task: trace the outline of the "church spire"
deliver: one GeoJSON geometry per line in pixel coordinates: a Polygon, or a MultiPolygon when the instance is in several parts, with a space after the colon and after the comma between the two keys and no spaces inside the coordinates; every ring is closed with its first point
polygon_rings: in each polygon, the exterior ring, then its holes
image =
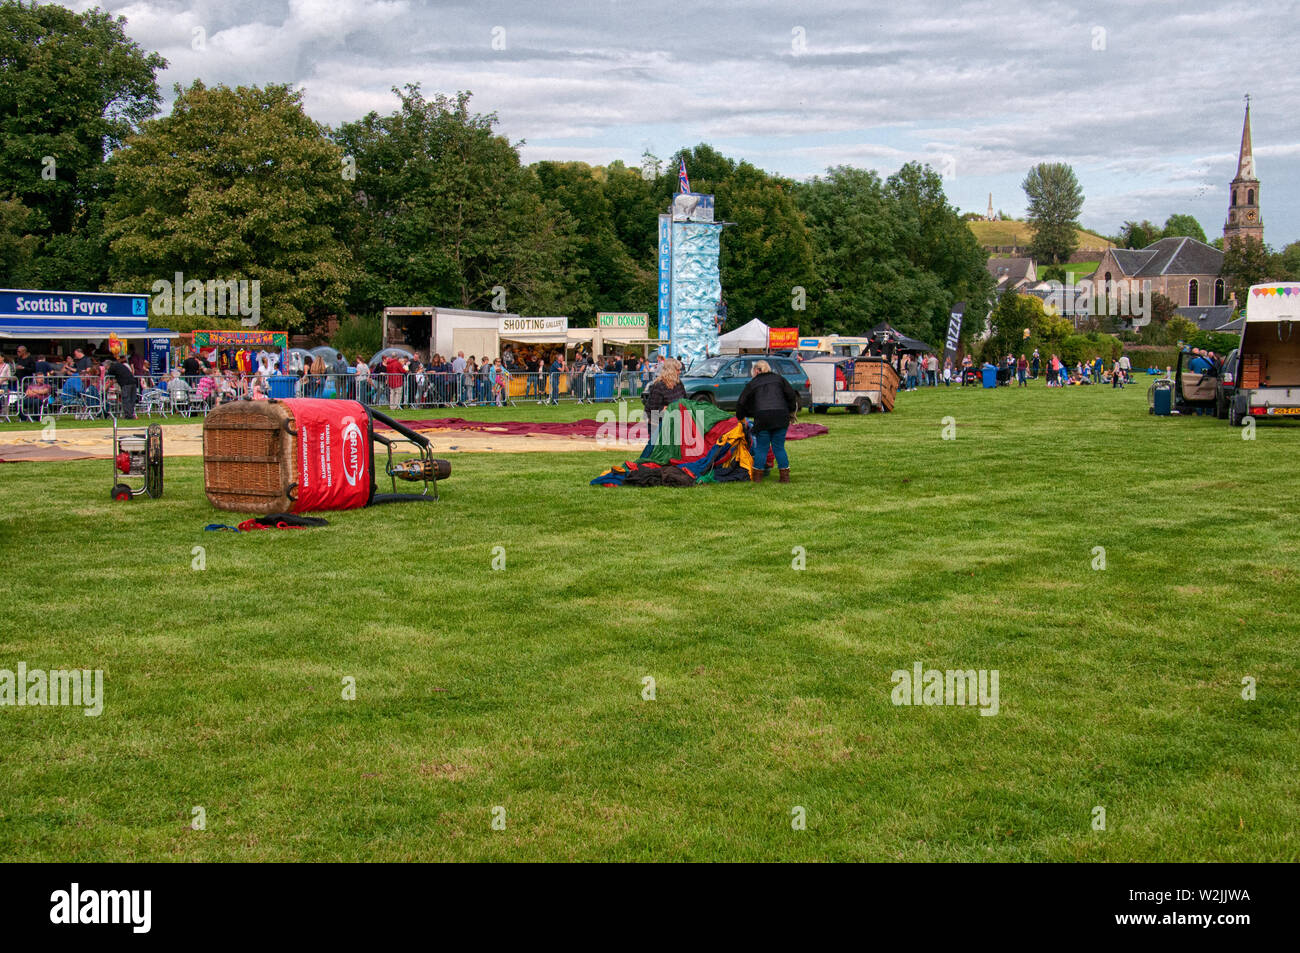
{"type": "Polygon", "coordinates": [[[1229,209],[1224,228],[1224,238],[1225,246],[1242,237],[1263,241],[1263,225],[1260,213],[1260,183],[1256,174],[1253,153],[1250,120],[1250,98],[1247,94],[1238,168],[1236,174],[1229,186],[1229,209]]]}
{"type": "Polygon", "coordinates": [[[1256,178],[1253,156],[1250,121],[1250,98],[1248,93],[1245,98],[1246,102],[1245,115],[1239,157],[1239,163],[1237,177],[1243,180],[1256,178]]]}

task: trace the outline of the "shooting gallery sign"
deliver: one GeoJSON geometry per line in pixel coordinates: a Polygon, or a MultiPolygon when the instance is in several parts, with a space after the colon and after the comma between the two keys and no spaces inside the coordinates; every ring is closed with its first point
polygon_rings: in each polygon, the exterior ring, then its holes
{"type": "Polygon", "coordinates": [[[241,348],[250,349],[257,348],[264,349],[269,348],[284,350],[288,348],[288,332],[228,330],[195,330],[194,335],[194,348],[241,348]]]}
{"type": "Polygon", "coordinates": [[[566,333],[568,328],[568,317],[521,317],[513,316],[500,318],[500,334],[504,337],[521,334],[528,335],[566,333]]]}

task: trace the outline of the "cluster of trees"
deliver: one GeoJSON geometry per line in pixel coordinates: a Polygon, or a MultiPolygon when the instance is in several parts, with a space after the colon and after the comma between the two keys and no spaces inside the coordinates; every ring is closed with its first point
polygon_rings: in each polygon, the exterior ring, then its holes
{"type": "Polygon", "coordinates": [[[1134,249],[1144,248],[1161,239],[1175,237],[1188,237],[1207,243],[1206,235],[1195,217],[1189,214],[1177,213],[1169,216],[1163,227],[1157,226],[1145,219],[1141,222],[1125,221],[1119,234],[1111,240],[1121,248],[1134,249]]]}
{"type": "MultiPolygon", "coordinates": [[[[656,310],[657,219],[676,189],[677,160],[685,159],[695,191],[715,193],[717,216],[730,223],[722,239],[722,281],[732,327],[754,317],[812,332],[860,333],[885,319],[909,335],[939,343],[953,302],[965,300],[971,314],[983,313],[993,292],[984,253],[944,194],[941,178],[927,166],[909,165],[884,181],[873,172],[843,167],[799,184],[699,145],[641,169],[556,162],[521,163],[518,147],[496,131],[496,115],[473,112],[469,93],[427,96],[415,85],[398,90],[398,110],[327,128],[306,116],[301,94],[287,86],[178,88],[170,113],[153,119],[161,101],[154,75],[166,62],[126,38],[121,17],[11,1],[0,4],[0,264],[8,286],[149,291],[154,281],[174,278],[259,280],[263,326],[310,331],[330,315],[373,317],[384,305],[424,303],[569,316],[581,326],[602,310],[656,310]]],[[[168,316],[174,327],[187,327],[185,316],[168,316]]]]}
{"type": "Polygon", "coordinates": [[[1235,294],[1238,302],[1243,304],[1247,299],[1247,293],[1250,285],[1269,282],[1300,281],[1300,242],[1293,242],[1276,252],[1269,246],[1254,237],[1237,238],[1228,244],[1224,254],[1223,273],[1230,291],[1235,294]]]}
{"type": "Polygon", "coordinates": [[[982,360],[1000,363],[1008,355],[1031,355],[1036,348],[1045,361],[1054,353],[1063,361],[1072,364],[1099,356],[1109,363],[1119,356],[1124,345],[1115,336],[1098,331],[1078,332],[1070,320],[1047,312],[1041,299],[1035,296],[1008,293],[1000,296],[990,318],[992,333],[983,343],[980,354],[982,360]]]}

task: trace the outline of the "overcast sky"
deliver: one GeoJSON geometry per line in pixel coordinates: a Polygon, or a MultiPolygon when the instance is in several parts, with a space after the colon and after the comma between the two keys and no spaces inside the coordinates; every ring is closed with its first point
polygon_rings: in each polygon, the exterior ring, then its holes
{"type": "Polygon", "coordinates": [[[637,164],[644,149],[663,157],[701,141],[774,172],[802,179],[841,163],[890,172],[908,160],[928,161],[944,175],[949,198],[963,211],[984,211],[991,191],[995,208],[1020,217],[1026,203],[1019,184],[1034,162],[1063,161],[1072,164],[1085,191],[1084,226],[1114,234],[1126,218],[1162,222],[1171,212],[1192,212],[1212,239],[1221,234],[1241,133],[1244,94],[1249,92],[1266,241],[1276,249],[1300,237],[1300,70],[1296,70],[1297,3],[1209,3],[1198,0],[1148,0],[1142,3],[889,2],[840,5],[817,1],[678,4],[656,0],[599,0],[559,4],[522,0],[470,4],[421,0],[109,0],[66,4],[76,10],[96,5],[127,17],[127,34],[171,63],[160,79],[170,101],[172,83],[297,84],[313,117],[331,125],[397,106],[390,87],[419,82],[426,93],[471,90],[475,111],[498,113],[500,133],[523,144],[524,160],[560,159],[637,164]]]}

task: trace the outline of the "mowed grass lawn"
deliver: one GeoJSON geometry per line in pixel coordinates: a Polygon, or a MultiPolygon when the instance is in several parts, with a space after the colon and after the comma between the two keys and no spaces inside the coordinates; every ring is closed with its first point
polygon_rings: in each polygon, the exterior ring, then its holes
{"type": "MultiPolygon", "coordinates": [[[[1297,638],[1300,627],[1300,428],[1261,425],[1253,442],[1213,418],[1153,418],[1146,413],[1145,382],[1131,388],[937,389],[901,395],[893,415],[819,417],[831,434],[791,444],[794,483],[607,490],[587,485],[618,453],[457,455],[441,502],[329,514],[329,528],[297,532],[204,533],[205,523],[238,521],[206,504],[198,459],[169,459],[165,498],[111,504],[106,462],[0,465],[0,541],[7,598],[0,617],[0,667],[104,669],[106,705],[97,719],[70,708],[0,708],[0,857],[9,860],[1292,860],[1300,859],[1300,715],[1297,638]],[[892,705],[892,671],[925,668],[998,670],[1000,710],[892,705]],[[206,831],[191,830],[193,807],[205,809],[206,831]],[[956,440],[941,440],[944,416],[955,419],[956,440]],[[206,570],[194,570],[194,546],[206,546],[206,570]],[[356,700],[342,698],[344,677],[355,677],[356,700]],[[1093,830],[1094,808],[1105,808],[1105,830],[1093,830]]],[[[578,419],[591,408],[461,411],[495,419],[578,419]]]]}

